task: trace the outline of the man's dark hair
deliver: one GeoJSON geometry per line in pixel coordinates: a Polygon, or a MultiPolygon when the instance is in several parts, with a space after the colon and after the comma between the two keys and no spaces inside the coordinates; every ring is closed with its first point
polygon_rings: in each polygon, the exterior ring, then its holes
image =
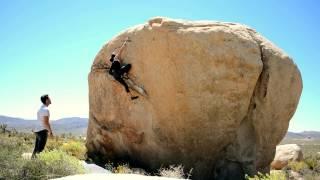
{"type": "Polygon", "coordinates": [[[40,98],[42,103],[45,104],[46,104],[46,100],[49,98],[48,94],[44,94],[46,95],[42,95],[41,98],[40,98]]]}
{"type": "Polygon", "coordinates": [[[112,62],[113,62],[116,55],[114,54],[112,54],[110,60],[112,62]]]}

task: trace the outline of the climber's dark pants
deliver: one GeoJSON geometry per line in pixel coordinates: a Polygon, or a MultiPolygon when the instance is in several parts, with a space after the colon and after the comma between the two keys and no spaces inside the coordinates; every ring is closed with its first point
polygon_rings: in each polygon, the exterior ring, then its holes
{"type": "Polygon", "coordinates": [[[123,79],[122,77],[124,73],[128,73],[131,68],[131,64],[126,64],[128,65],[123,65],[119,70],[115,70],[113,73],[114,78],[119,82],[125,87],[126,92],[130,92],[129,88],[127,84],[123,79]]]}
{"type": "Polygon", "coordinates": [[[32,158],[35,158],[35,155],[38,153],[42,152],[46,144],[48,135],[48,130],[45,129],[37,132],[35,132],[36,137],[35,146],[32,156],[32,158]]]}

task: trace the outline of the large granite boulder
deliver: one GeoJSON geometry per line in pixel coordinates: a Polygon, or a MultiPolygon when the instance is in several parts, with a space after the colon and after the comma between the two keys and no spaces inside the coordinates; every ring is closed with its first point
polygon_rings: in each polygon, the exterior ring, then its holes
{"type": "Polygon", "coordinates": [[[125,30],[105,44],[95,58],[88,78],[89,84],[89,96],[90,116],[87,139],[88,156],[97,160],[128,161],[132,164],[151,170],[155,170],[162,166],[177,164],[181,164],[188,170],[193,168],[193,179],[206,179],[224,174],[237,169],[249,174],[253,174],[257,171],[268,171],[275,154],[275,148],[287,132],[289,122],[295,111],[302,91],[302,80],[299,70],[290,57],[251,28],[241,24],[205,21],[184,21],[158,17],[150,20],[146,23],[125,30]],[[148,97],[140,96],[138,100],[131,101],[121,84],[111,78],[104,68],[108,66],[111,53],[123,43],[128,37],[131,41],[123,52],[123,62],[133,64],[129,75],[135,83],[146,90],[148,97]]]}

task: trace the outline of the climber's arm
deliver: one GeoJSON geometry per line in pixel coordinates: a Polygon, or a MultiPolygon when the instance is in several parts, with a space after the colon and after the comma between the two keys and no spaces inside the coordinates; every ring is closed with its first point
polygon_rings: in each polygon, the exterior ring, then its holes
{"type": "Polygon", "coordinates": [[[122,54],[124,49],[126,45],[126,41],[125,41],[122,46],[121,46],[119,51],[116,55],[116,57],[120,60],[122,60],[122,54]]]}

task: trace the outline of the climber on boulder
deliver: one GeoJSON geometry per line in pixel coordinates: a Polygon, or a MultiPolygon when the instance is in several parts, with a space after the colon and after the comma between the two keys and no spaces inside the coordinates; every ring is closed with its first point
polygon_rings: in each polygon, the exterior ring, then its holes
{"type": "Polygon", "coordinates": [[[127,93],[130,94],[131,98],[131,100],[137,99],[139,96],[133,96],[131,93],[127,84],[124,80],[123,78],[125,77],[131,68],[131,64],[121,65],[121,61],[120,63],[122,53],[129,40],[127,39],[122,45],[119,50],[118,53],[112,53],[110,60],[112,63],[111,67],[109,70],[109,74],[111,75],[119,82],[124,86],[127,93]]]}

